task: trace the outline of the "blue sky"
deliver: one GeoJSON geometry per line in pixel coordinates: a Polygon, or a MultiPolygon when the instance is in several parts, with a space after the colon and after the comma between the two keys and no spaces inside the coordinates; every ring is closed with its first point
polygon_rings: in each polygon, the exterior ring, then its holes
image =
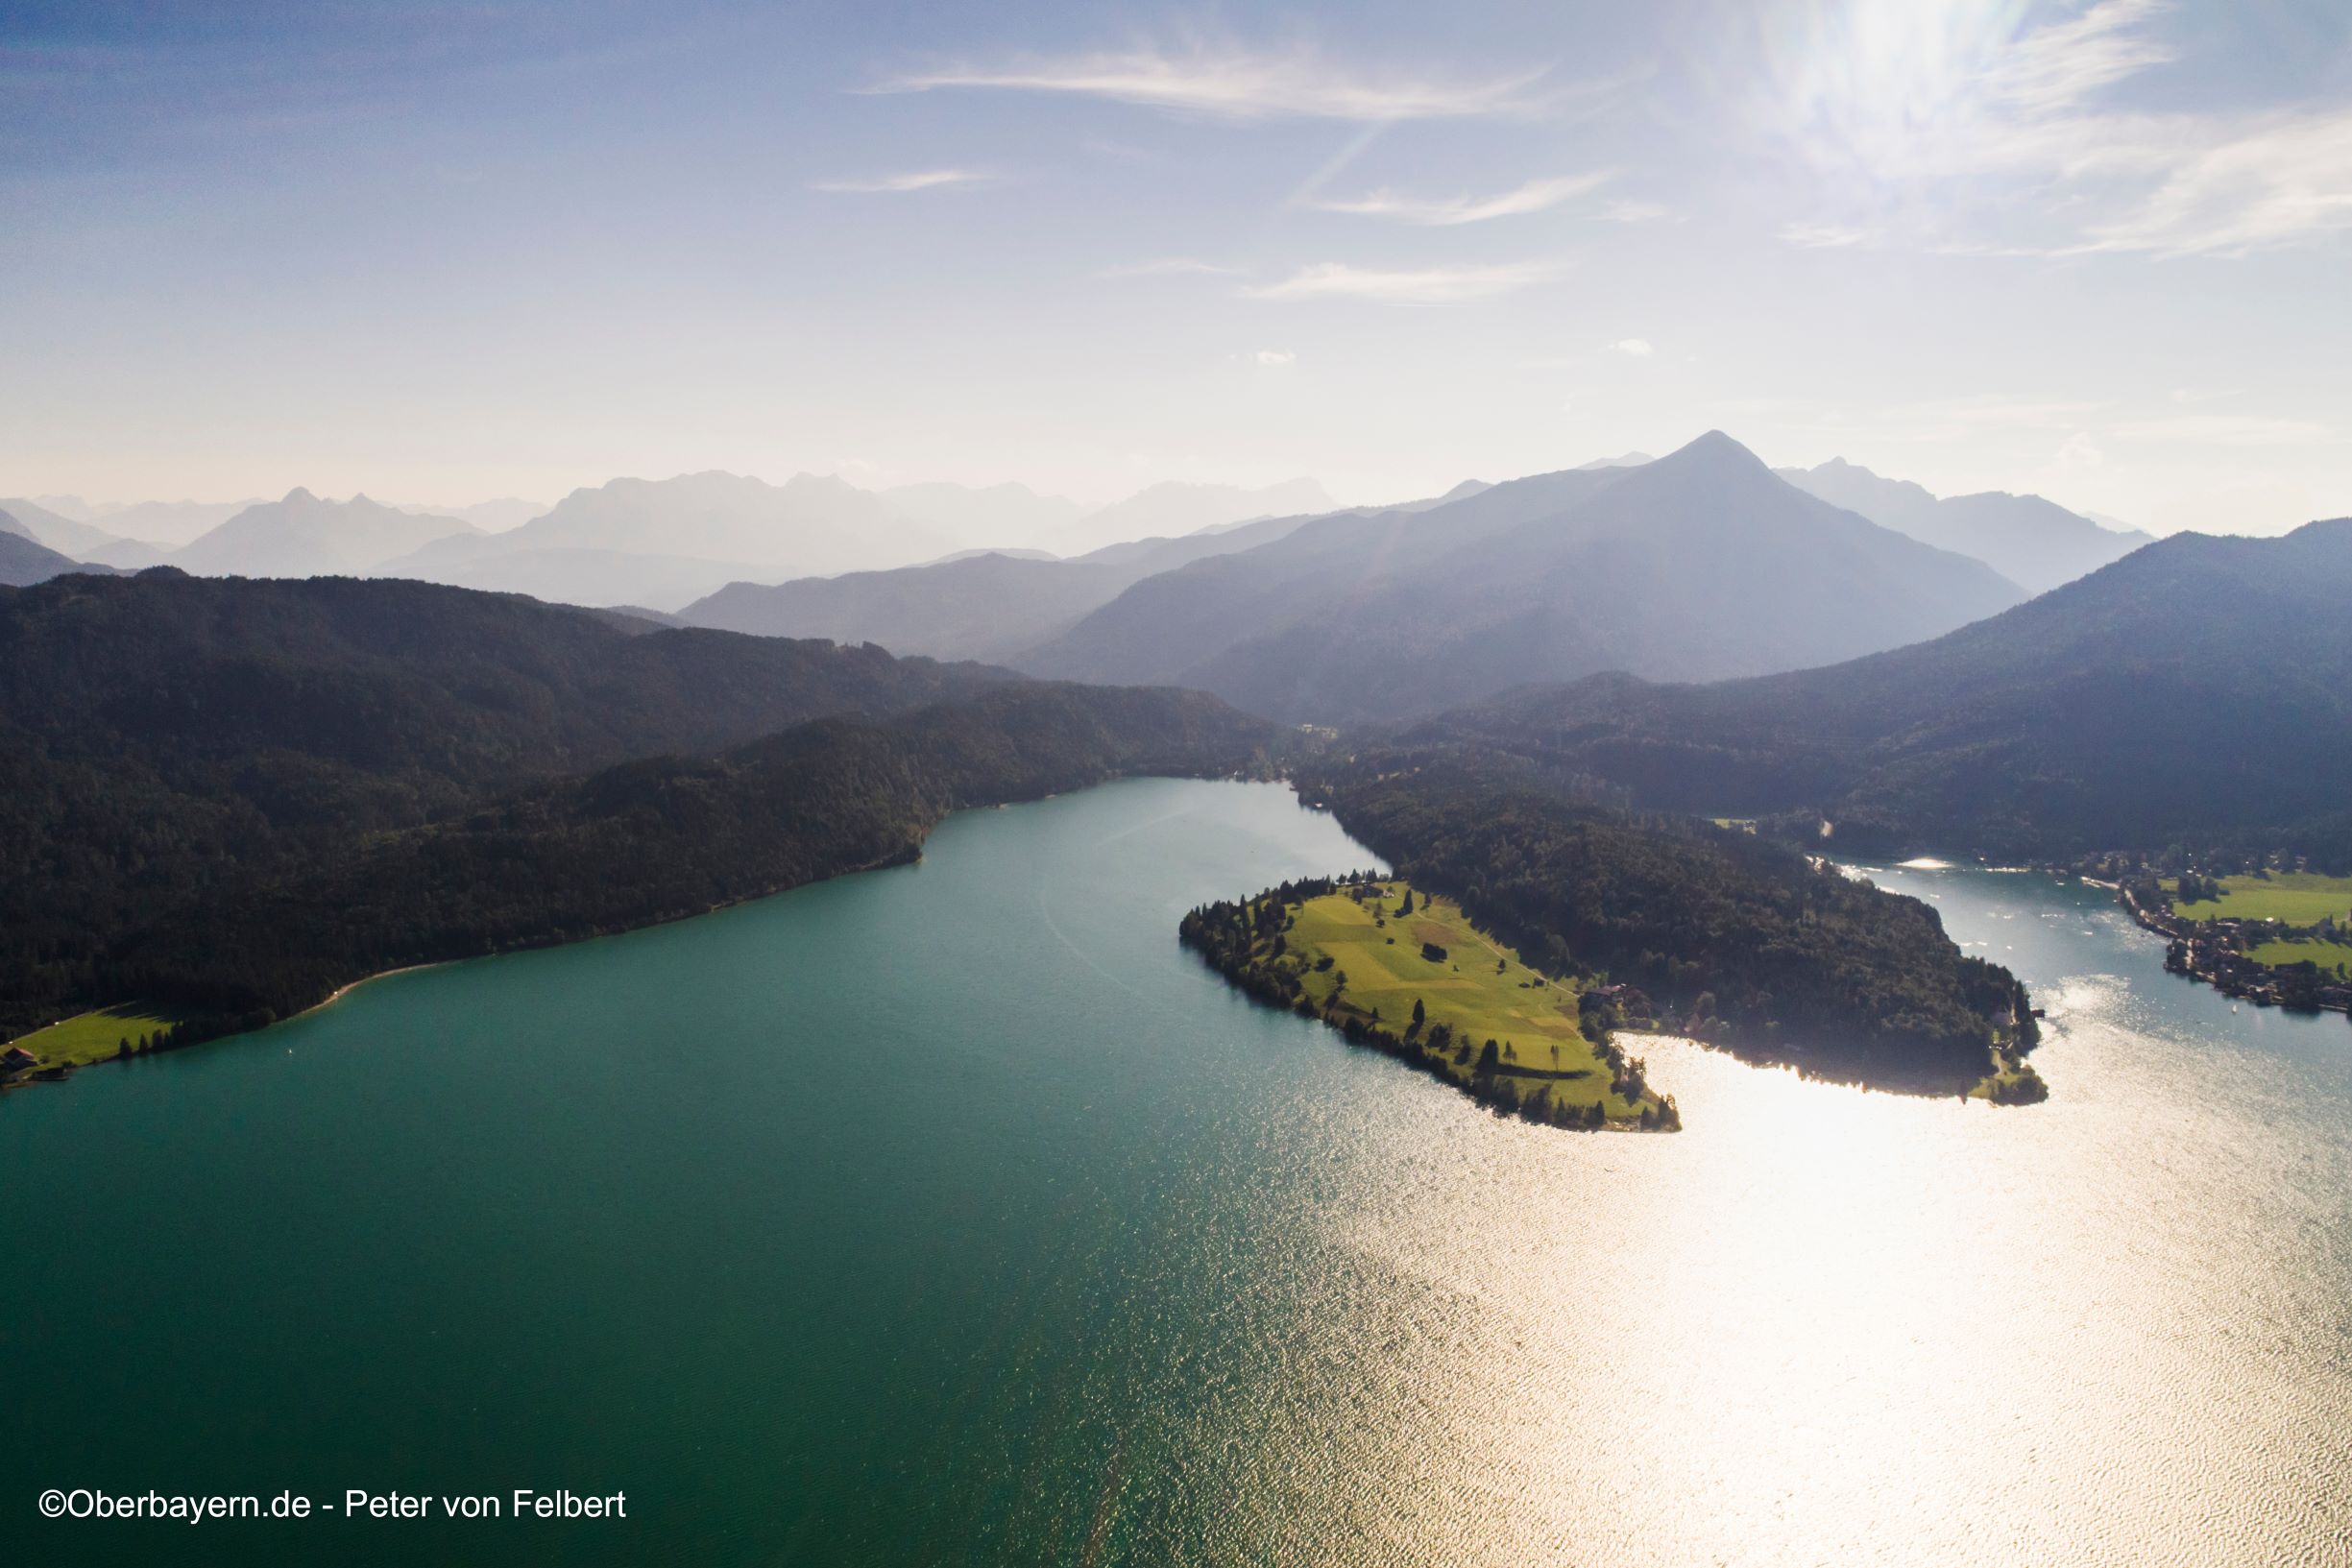
{"type": "Polygon", "coordinates": [[[2340,0],[2025,5],[2003,0],[1256,7],[610,4],[57,6],[0,2],[0,494],[228,497],[290,489],[454,503],[504,493],[544,498],[620,473],[837,471],[857,482],[1017,479],[1091,500],[1167,477],[1261,483],[1308,472],[1346,499],[1394,499],[1728,430],[1780,464],[1844,456],[1941,490],[2032,489],[2149,527],[2267,532],[2352,509],[2352,17],[2340,0]]]}

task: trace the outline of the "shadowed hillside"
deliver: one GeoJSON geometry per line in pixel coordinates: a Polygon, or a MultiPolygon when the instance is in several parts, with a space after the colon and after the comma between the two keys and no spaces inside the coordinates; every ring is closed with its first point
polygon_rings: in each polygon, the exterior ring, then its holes
{"type": "Polygon", "coordinates": [[[1831,821],[1838,844],[2035,856],[2242,841],[2352,859],[2352,821],[2344,787],[2352,761],[2352,519],[2334,519],[2275,540],[2176,535],[2031,602],[1932,641],[1821,669],[1708,686],[1661,686],[1621,676],[1517,692],[1429,721],[1417,737],[1495,744],[1630,787],[1639,804],[1672,809],[1831,821]]]}

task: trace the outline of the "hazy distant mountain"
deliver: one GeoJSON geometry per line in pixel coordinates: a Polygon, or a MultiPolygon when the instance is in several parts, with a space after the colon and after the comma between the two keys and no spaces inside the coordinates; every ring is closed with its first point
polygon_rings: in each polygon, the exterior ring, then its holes
{"type": "Polygon", "coordinates": [[[1810,494],[1922,542],[1979,559],[2033,592],[2043,591],[2081,576],[2151,542],[2151,536],[2136,530],[2118,532],[2037,495],[1991,492],[1940,499],[1915,483],[1885,478],[1863,467],[1833,459],[1811,470],[1791,469],[1775,471],[1810,494]]]}
{"type": "Polygon", "coordinates": [[[170,556],[170,564],[194,574],[211,576],[291,577],[365,574],[383,561],[410,552],[426,542],[453,534],[473,534],[472,526],[455,518],[417,517],[358,495],[344,503],[326,500],[299,487],[281,500],[252,505],[170,556]]]}
{"type": "Polygon", "coordinates": [[[669,611],[735,580],[767,581],[908,564],[950,553],[956,543],[885,506],[880,498],[837,479],[802,474],[782,485],[713,470],[658,481],[625,478],[573,492],[543,515],[504,532],[437,543],[382,565],[383,574],[524,592],[551,600],[595,605],[636,602],[669,611]]]}
{"type": "Polygon", "coordinates": [[[12,516],[0,511],[0,586],[23,587],[73,572],[87,572],[102,575],[111,574],[111,567],[86,566],[32,539],[12,516]]]}
{"type": "Polygon", "coordinates": [[[1620,667],[1672,679],[1709,678],[1821,663],[1937,635],[2018,602],[2022,591],[1978,562],[1928,547],[1789,487],[1731,438],[1712,432],[1672,455],[1639,467],[1576,470],[1514,481],[1424,512],[1332,517],[1245,553],[1220,556],[1141,581],[1061,637],[1011,661],[1031,673],[1109,682],[1197,686],[1277,719],[1357,720],[1427,712],[1517,685],[1620,667]]]}
{"type": "Polygon", "coordinates": [[[457,518],[486,532],[498,532],[512,528],[546,513],[549,509],[547,503],[514,497],[500,497],[463,505],[400,504],[397,509],[416,515],[457,518]]]}
{"type": "Polygon", "coordinates": [[[46,503],[56,501],[72,505],[77,513],[89,509],[73,497],[46,497],[36,500],[20,498],[0,499],[0,510],[11,515],[14,532],[80,561],[132,571],[163,563],[165,552],[157,545],[139,540],[123,538],[83,519],[80,516],[57,511],[46,503]]]}
{"type": "Polygon", "coordinates": [[[1412,512],[1426,511],[1455,501],[1466,499],[1493,488],[1491,483],[1473,478],[1464,480],[1440,496],[1398,504],[1390,510],[1412,512]]]}
{"type": "Polygon", "coordinates": [[[85,506],[88,516],[81,518],[121,537],[168,547],[188,543],[245,509],[262,502],[262,496],[220,502],[153,501],[85,506]]]}
{"type": "Polygon", "coordinates": [[[9,515],[15,525],[13,531],[51,549],[80,559],[96,550],[130,543],[70,512],[59,512],[47,502],[73,504],[76,497],[23,498],[0,497],[0,511],[9,515]]]}
{"type": "Polygon", "coordinates": [[[1037,546],[1067,532],[1085,513],[1079,503],[1058,495],[1043,495],[1017,482],[979,488],[948,483],[920,483],[892,487],[879,492],[879,498],[892,510],[966,549],[1012,546],[1037,546]]]}
{"type": "Polygon", "coordinates": [[[828,638],[846,643],[873,641],[897,653],[960,659],[998,660],[1061,631],[1139,579],[1212,555],[1244,550],[1284,536],[1310,519],[1265,519],[1227,529],[1120,543],[1070,561],[985,552],[910,567],[791,581],[773,587],[735,582],[679,613],[685,623],[773,636],[828,638]]]}
{"type": "Polygon", "coordinates": [[[1661,686],[1617,675],[1509,694],[1429,722],[1420,736],[1492,743],[1631,787],[1638,807],[1763,816],[1786,812],[1806,833],[1821,819],[1834,823],[1834,842],[1862,850],[1972,852],[2022,857],[2230,844],[2256,855],[2286,847],[2352,866],[2352,813],[2342,786],[2352,765],[2352,518],[2310,524],[2280,540],[2175,535],[1999,615],[1923,643],[1823,668],[1707,686],[1661,686]]]}
{"type": "Polygon", "coordinates": [[[85,551],[82,558],[86,561],[133,571],[167,563],[170,552],[163,547],[147,542],[132,539],[121,539],[85,551]]]}
{"type": "Polygon", "coordinates": [[[1122,501],[1095,510],[1042,543],[1063,556],[1082,554],[1107,544],[1156,537],[1171,538],[1224,524],[1266,517],[1291,517],[1333,512],[1338,506],[1317,481],[1302,477],[1256,490],[1224,485],[1171,482],[1153,485],[1122,501]]]}
{"type": "Polygon", "coordinates": [[[836,478],[800,473],[780,487],[753,478],[714,471],[656,481],[624,478],[572,493],[544,516],[498,537],[505,548],[594,548],[754,564],[780,576],[822,574],[904,565],[950,553],[961,543],[890,509],[880,498],[836,478]]]}
{"type": "Polygon", "coordinates": [[[1579,470],[1586,470],[1637,467],[1655,461],[1652,455],[1637,451],[1630,451],[1615,457],[1594,459],[1579,466],[1579,470]]]}
{"type": "Polygon", "coordinates": [[[734,582],[772,575],[772,571],[755,564],[587,547],[509,548],[502,543],[511,536],[469,534],[445,538],[378,565],[372,575],[408,578],[485,591],[524,593],[551,602],[592,607],[641,604],[667,612],[675,610],[734,582]]]}
{"type": "Polygon", "coordinates": [[[92,525],[108,508],[95,505],[77,495],[46,495],[11,500],[5,503],[12,508],[28,504],[67,519],[92,525]]]}

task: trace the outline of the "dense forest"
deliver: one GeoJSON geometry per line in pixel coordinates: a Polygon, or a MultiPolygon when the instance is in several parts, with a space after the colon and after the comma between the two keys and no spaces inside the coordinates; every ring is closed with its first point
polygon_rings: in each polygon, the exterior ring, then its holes
{"type": "Polygon", "coordinates": [[[1749,1059],[1793,1065],[1811,1074],[1911,1092],[1964,1092],[1987,1077],[1997,1049],[2014,1071],[2039,1037],[2023,986],[2004,969],[1960,953],[1927,904],[1884,892],[1773,841],[1685,817],[1641,816],[1581,801],[1526,763],[1460,747],[1375,750],[1309,769],[1300,793],[1332,808],[1342,825],[1414,881],[1458,898],[1466,913],[1548,974],[1629,984],[1644,994],[1632,1006],[1749,1059]]]}
{"type": "Polygon", "coordinates": [[[1022,798],[1127,770],[1222,771],[1247,763],[1267,728],[1203,697],[1036,686],[1002,670],[893,658],[877,648],[675,630],[505,596],[403,582],[203,580],[154,570],[126,578],[66,577],[0,597],[0,1031],[12,1033],[85,1004],[144,997],[242,1020],[288,1012],[377,967],[613,929],[909,854],[940,812],[968,801],[1022,798]]]}
{"type": "Polygon", "coordinates": [[[1829,822],[1833,849],[1863,855],[1925,851],[2065,862],[2109,851],[2244,860],[2283,852],[2333,871],[2352,871],[2352,519],[2337,519],[2276,539],[2172,537],[2011,611],[1929,642],[1815,670],[1705,686],[1658,685],[1620,675],[1514,692],[1421,724],[1405,739],[1496,747],[1619,788],[1643,808],[1751,817],[1811,842],[1829,822]]]}

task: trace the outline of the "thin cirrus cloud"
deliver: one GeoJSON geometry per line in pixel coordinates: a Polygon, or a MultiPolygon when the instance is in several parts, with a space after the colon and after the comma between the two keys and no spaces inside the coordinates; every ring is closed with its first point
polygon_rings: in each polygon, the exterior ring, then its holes
{"type": "Polygon", "coordinates": [[[1532,181],[1508,191],[1482,197],[1465,195],[1437,199],[1414,197],[1384,188],[1351,200],[1319,200],[1310,204],[1320,211],[1382,218],[1424,227],[1450,227],[1544,211],[1595,190],[1612,178],[1612,170],[1532,181]]]}
{"type": "Polygon", "coordinates": [[[961,63],[900,75],[861,90],[878,93],[913,92],[951,88],[1007,90],[1092,97],[1177,113],[1230,120],[1318,119],[1376,123],[1415,120],[1535,117],[1582,87],[1546,94],[1536,90],[1549,66],[1471,81],[1403,72],[1375,73],[1353,70],[1302,52],[1269,53],[1239,49],[1196,49],[1182,53],[1147,49],[1029,59],[999,65],[961,63]]]}
{"type": "Polygon", "coordinates": [[[1367,268],[1342,263],[1323,263],[1302,267],[1286,279],[1242,290],[1246,298],[1278,302],[1354,301],[1401,305],[1451,305],[1499,297],[1549,279],[1558,269],[1542,263],[1467,264],[1400,269],[1367,268]]]}
{"type": "Polygon", "coordinates": [[[973,186],[992,181],[997,177],[985,171],[960,168],[934,169],[836,179],[812,182],[811,188],[821,192],[861,194],[906,194],[937,189],[973,186]]]}

